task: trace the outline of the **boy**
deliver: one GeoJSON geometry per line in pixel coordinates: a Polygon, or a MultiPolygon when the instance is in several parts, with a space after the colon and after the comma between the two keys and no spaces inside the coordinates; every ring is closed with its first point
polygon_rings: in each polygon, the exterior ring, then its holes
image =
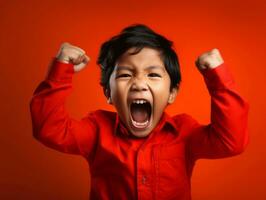
{"type": "Polygon", "coordinates": [[[84,156],[90,165],[91,175],[91,199],[111,199],[115,200],[124,199],[132,199],[187,200],[191,199],[190,180],[196,160],[202,158],[222,158],[240,154],[245,148],[248,141],[247,124],[248,104],[241,97],[235,89],[235,84],[218,50],[214,49],[198,57],[196,64],[203,76],[211,97],[211,123],[207,125],[201,125],[187,114],[180,114],[173,117],[168,116],[164,111],[167,105],[174,102],[181,79],[178,58],[172,47],[173,43],[144,25],[139,24],[127,27],[119,34],[102,44],[97,63],[101,66],[101,83],[108,103],[114,105],[118,113],[101,110],[91,112],[79,121],[72,119],[64,108],[64,104],[72,86],[72,75],[85,67],[89,60],[84,50],[64,42],[53,62],[46,78],[36,89],[30,105],[32,117],[34,137],[47,146],[66,153],[77,154],[84,156]]]}

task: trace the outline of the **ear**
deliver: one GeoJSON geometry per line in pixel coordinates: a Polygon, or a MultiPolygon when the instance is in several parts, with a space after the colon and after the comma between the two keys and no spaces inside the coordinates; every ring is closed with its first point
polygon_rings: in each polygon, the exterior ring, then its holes
{"type": "Polygon", "coordinates": [[[178,92],[178,87],[174,87],[170,92],[168,100],[168,104],[172,104],[174,102],[178,92]]]}
{"type": "Polygon", "coordinates": [[[110,104],[112,104],[111,94],[109,89],[105,89],[104,93],[107,99],[107,103],[110,104]]]}
{"type": "Polygon", "coordinates": [[[108,104],[112,104],[112,101],[111,97],[108,97],[107,102],[108,104]]]}

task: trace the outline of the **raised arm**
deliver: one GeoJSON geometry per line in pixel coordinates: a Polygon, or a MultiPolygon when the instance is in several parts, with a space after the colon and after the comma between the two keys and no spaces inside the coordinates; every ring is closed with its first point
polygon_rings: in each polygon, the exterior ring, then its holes
{"type": "Polygon", "coordinates": [[[194,160],[201,158],[222,158],[237,155],[243,152],[248,142],[248,104],[239,94],[232,76],[229,71],[227,66],[224,62],[218,50],[214,48],[213,50],[202,55],[197,59],[196,64],[203,76],[211,98],[211,123],[207,125],[201,125],[191,118],[188,120],[192,120],[194,125],[191,131],[191,134],[188,140],[188,145],[191,155],[194,160]]]}
{"type": "Polygon", "coordinates": [[[78,154],[86,156],[92,151],[96,138],[96,131],[97,127],[92,115],[86,116],[80,120],[76,120],[71,118],[65,108],[66,97],[70,94],[72,87],[72,77],[74,73],[79,71],[85,67],[89,60],[84,51],[79,48],[66,43],[61,46],[57,57],[52,60],[48,73],[44,81],[39,84],[34,93],[30,103],[30,108],[32,120],[33,136],[45,145],[49,147],[65,153],[78,154]]]}

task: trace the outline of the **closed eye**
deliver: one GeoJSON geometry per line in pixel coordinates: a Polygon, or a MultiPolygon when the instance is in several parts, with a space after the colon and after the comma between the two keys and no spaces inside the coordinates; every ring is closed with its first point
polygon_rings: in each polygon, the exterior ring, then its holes
{"type": "Polygon", "coordinates": [[[157,73],[149,73],[148,76],[151,77],[161,77],[161,75],[157,73]]]}

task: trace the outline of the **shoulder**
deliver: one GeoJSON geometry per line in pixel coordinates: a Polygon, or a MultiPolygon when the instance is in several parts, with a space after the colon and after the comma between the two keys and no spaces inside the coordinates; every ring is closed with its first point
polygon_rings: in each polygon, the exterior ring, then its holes
{"type": "Polygon", "coordinates": [[[184,135],[182,136],[186,137],[191,134],[192,130],[197,127],[198,127],[199,124],[197,120],[195,120],[191,115],[184,113],[180,113],[182,114],[175,115],[171,117],[175,124],[177,128],[181,135],[184,135]]]}
{"type": "Polygon", "coordinates": [[[187,125],[196,124],[197,122],[192,116],[186,113],[180,113],[182,114],[178,114],[171,117],[177,125],[184,125],[182,126],[187,125]]]}
{"type": "Polygon", "coordinates": [[[98,123],[104,124],[115,123],[116,118],[117,114],[118,113],[106,110],[98,109],[99,110],[95,110],[88,113],[86,117],[92,119],[95,123],[99,124],[98,123]]]}

